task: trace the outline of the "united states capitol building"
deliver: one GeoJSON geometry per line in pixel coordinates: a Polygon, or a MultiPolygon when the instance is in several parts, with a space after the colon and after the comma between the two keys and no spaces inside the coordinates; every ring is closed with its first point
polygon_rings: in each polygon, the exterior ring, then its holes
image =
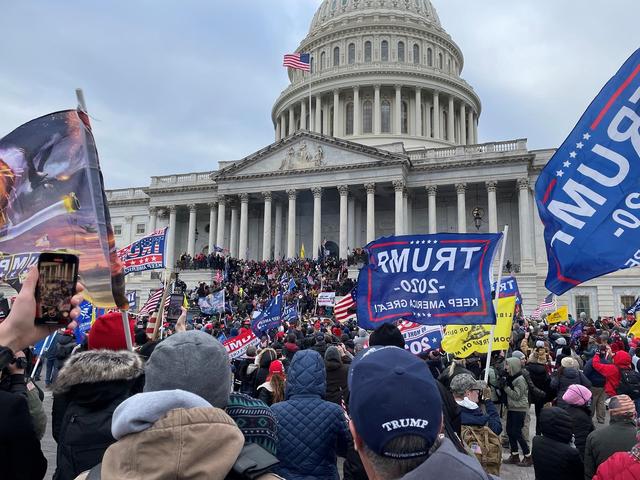
{"type": "MultiPolygon", "coordinates": [[[[168,257],[172,265],[183,251],[192,255],[211,251],[217,245],[229,250],[230,255],[243,259],[297,258],[303,245],[307,257],[316,257],[324,239],[343,257],[351,250],[384,235],[445,232],[497,232],[510,225],[505,258],[518,281],[523,296],[525,313],[530,313],[547,293],[544,284],[547,268],[543,231],[533,196],[534,181],[555,150],[528,150],[526,138],[478,144],[478,125],[483,111],[480,97],[462,76],[464,61],[463,52],[445,30],[429,0],[324,0],[313,18],[308,32],[295,51],[311,53],[312,73],[289,70],[290,84],[277,96],[272,111],[274,142],[242,159],[219,162],[218,170],[151,177],[150,185],[107,192],[118,247],[123,246],[162,226],[169,226],[168,257]]],[[[574,314],[584,311],[591,315],[620,315],[622,306],[633,302],[640,289],[640,274],[629,269],[581,285],[558,299],[574,314]]],[[[148,287],[159,285],[148,273],[128,275],[126,288],[138,290],[142,302],[147,298],[148,287]]],[[[193,280],[207,278],[201,271],[193,280]]]]}

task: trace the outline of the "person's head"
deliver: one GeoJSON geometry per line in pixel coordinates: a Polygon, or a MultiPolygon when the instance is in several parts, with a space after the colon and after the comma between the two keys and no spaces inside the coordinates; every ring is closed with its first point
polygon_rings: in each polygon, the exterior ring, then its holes
{"type": "Polygon", "coordinates": [[[393,346],[375,346],[361,352],[353,361],[349,374],[350,404],[350,427],[356,449],[370,478],[397,478],[414,469],[426,460],[440,433],[442,424],[442,407],[440,394],[432,375],[421,360],[403,349],[393,346]]]}
{"type": "Polygon", "coordinates": [[[341,352],[339,348],[335,346],[331,346],[327,348],[327,349],[324,357],[325,361],[330,361],[342,363],[342,356],[341,352]]]}
{"type": "Polygon", "coordinates": [[[572,418],[567,411],[559,407],[546,407],[541,410],[539,422],[540,430],[543,436],[547,437],[562,443],[568,444],[571,442],[573,429],[573,423],[572,418]]]}
{"type": "Polygon", "coordinates": [[[397,326],[389,323],[384,323],[373,332],[372,332],[369,338],[369,346],[396,346],[404,350],[405,344],[404,338],[397,326]]]}
{"type": "Polygon", "coordinates": [[[211,336],[196,330],[175,334],[157,345],[145,366],[146,379],[144,388],[145,392],[180,389],[199,395],[213,406],[219,408],[223,408],[227,405],[231,388],[231,372],[228,354],[220,342],[211,336]]]}
{"type": "MultiPolygon", "coordinates": [[[[127,345],[125,339],[125,335],[121,312],[113,312],[102,315],[95,320],[88,334],[88,350],[104,349],[113,350],[127,350],[127,345]]],[[[134,333],[135,321],[129,321],[131,338],[134,338],[134,333]]]]}
{"type": "Polygon", "coordinates": [[[269,373],[267,379],[272,388],[273,398],[273,403],[277,403],[284,400],[285,396],[285,374],[282,362],[278,360],[273,360],[269,366],[269,373]]]}
{"type": "Polygon", "coordinates": [[[514,357],[510,357],[505,360],[507,373],[511,376],[514,376],[520,373],[522,369],[522,365],[519,359],[514,357]]]}
{"type": "Polygon", "coordinates": [[[567,404],[575,406],[584,406],[589,404],[591,400],[592,396],[591,391],[587,388],[581,385],[577,384],[573,384],[568,387],[562,398],[567,404]]]}
{"type": "Polygon", "coordinates": [[[466,398],[475,403],[479,403],[481,393],[485,386],[483,382],[476,380],[472,375],[463,373],[457,375],[451,380],[450,389],[457,401],[466,398]]]}
{"type": "Polygon", "coordinates": [[[618,421],[631,420],[635,419],[636,415],[636,410],[634,402],[628,395],[618,395],[611,398],[609,404],[609,410],[612,420],[618,421]]]}
{"type": "Polygon", "coordinates": [[[561,361],[561,365],[564,369],[571,368],[576,368],[578,367],[578,363],[576,360],[569,356],[564,356],[561,361]]]}
{"type": "Polygon", "coordinates": [[[515,351],[514,350],[511,356],[520,360],[522,366],[524,366],[526,363],[526,355],[522,352],[518,350],[515,351]]]}

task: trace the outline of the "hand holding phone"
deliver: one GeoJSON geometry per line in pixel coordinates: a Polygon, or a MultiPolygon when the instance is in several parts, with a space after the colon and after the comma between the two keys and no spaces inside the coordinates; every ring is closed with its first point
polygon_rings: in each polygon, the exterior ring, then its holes
{"type": "Polygon", "coordinates": [[[39,279],[36,288],[36,313],[35,324],[66,326],[71,320],[72,298],[76,293],[76,288],[79,260],[76,255],[51,252],[44,252],[39,255],[38,266],[39,279]]]}

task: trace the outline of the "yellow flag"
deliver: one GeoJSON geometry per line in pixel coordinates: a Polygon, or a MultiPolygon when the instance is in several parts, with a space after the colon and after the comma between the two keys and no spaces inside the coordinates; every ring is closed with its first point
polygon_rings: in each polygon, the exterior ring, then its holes
{"type": "Polygon", "coordinates": [[[640,336],[640,312],[636,312],[636,320],[633,326],[629,329],[628,334],[632,334],[635,338],[639,336],[640,336]]]}
{"type": "Polygon", "coordinates": [[[183,306],[185,309],[189,309],[189,303],[186,295],[184,295],[183,300],[183,306]]]}
{"type": "Polygon", "coordinates": [[[556,311],[549,314],[546,319],[549,325],[563,322],[568,321],[568,306],[564,306],[557,309],[556,311]]]}
{"type": "Polygon", "coordinates": [[[300,258],[305,258],[305,251],[304,244],[301,245],[300,254],[300,258]]]}
{"type": "MultiPolygon", "coordinates": [[[[491,325],[450,325],[446,327],[445,334],[441,344],[443,350],[459,358],[465,358],[474,353],[487,353],[489,344],[491,325]]],[[[516,298],[516,296],[499,299],[496,313],[497,321],[494,333],[494,337],[493,350],[508,350],[516,298]]]]}

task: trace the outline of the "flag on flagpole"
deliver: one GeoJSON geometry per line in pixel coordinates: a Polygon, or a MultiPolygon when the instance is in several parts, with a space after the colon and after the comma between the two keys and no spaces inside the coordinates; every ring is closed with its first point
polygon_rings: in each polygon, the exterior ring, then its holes
{"type": "Polygon", "coordinates": [[[155,231],[144,237],[117,251],[117,254],[121,261],[124,267],[124,275],[133,272],[138,272],[155,269],[160,269],[165,267],[164,255],[166,234],[168,227],[164,227],[155,231]]]}
{"type": "Polygon", "coordinates": [[[547,295],[537,308],[533,311],[532,316],[535,318],[540,318],[542,313],[544,313],[557,310],[557,300],[554,294],[552,293],[547,295]]]}
{"type": "Polygon", "coordinates": [[[337,321],[341,323],[356,318],[356,314],[354,310],[356,306],[356,302],[354,298],[354,289],[350,292],[335,304],[334,310],[334,314],[337,321]]]}
{"type": "Polygon", "coordinates": [[[310,53],[295,53],[293,54],[284,54],[283,66],[297,70],[301,70],[307,72],[311,72],[310,59],[310,53]]]}
{"type": "MultiPolygon", "coordinates": [[[[138,313],[141,315],[145,314],[150,315],[154,312],[157,311],[163,294],[164,288],[161,288],[156,291],[148,298],[147,302],[143,305],[138,313]]],[[[167,301],[169,300],[169,296],[167,296],[167,301]]]]}

